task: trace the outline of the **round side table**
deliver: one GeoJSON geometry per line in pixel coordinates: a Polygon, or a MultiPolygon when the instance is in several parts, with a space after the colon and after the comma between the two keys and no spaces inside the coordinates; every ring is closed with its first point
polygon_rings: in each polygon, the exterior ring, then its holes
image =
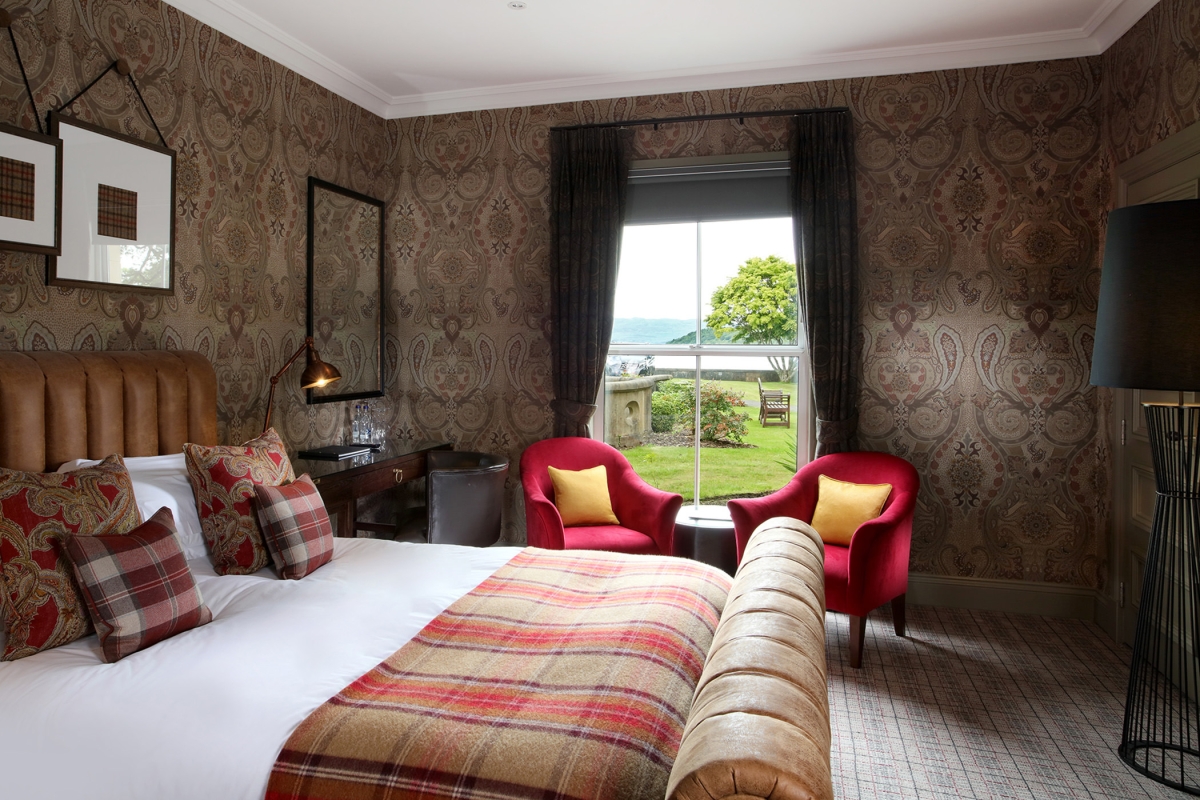
{"type": "Polygon", "coordinates": [[[674,535],[673,554],[706,563],[721,569],[731,575],[735,573],[737,567],[736,544],[733,524],[727,506],[706,506],[684,505],[676,517],[674,535]]]}

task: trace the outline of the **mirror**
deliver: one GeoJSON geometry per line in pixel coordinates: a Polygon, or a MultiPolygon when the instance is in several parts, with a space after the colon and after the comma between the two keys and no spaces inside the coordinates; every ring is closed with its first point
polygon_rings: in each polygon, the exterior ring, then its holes
{"type": "Polygon", "coordinates": [[[309,404],[383,396],[384,388],[382,348],[383,338],[383,202],[310,176],[308,183],[308,247],[307,334],[311,336],[322,359],[340,371],[343,378],[326,389],[308,389],[309,404]]]}
{"type": "Polygon", "coordinates": [[[48,255],[47,276],[50,285],[167,294],[173,293],[175,151],[133,138],[54,112],[50,119],[51,135],[62,139],[61,256],[48,255]]]}

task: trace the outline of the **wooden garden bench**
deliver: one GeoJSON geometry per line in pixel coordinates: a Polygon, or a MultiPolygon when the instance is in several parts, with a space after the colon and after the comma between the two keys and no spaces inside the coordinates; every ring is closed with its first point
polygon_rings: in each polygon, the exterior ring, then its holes
{"type": "Polygon", "coordinates": [[[759,419],[760,424],[764,427],[771,425],[782,425],[790,428],[790,394],[777,390],[768,390],[763,388],[761,378],[758,378],[758,385],[760,402],[759,419]]]}

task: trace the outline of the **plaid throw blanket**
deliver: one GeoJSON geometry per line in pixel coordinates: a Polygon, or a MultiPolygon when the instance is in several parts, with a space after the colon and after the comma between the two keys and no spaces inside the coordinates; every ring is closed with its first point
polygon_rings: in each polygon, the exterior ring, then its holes
{"type": "Polygon", "coordinates": [[[731,580],[713,568],[683,559],[590,552],[574,554],[528,548],[440,615],[395,654],[312,713],[289,738],[272,770],[267,800],[450,798],[457,800],[570,799],[638,800],[663,797],[696,686],[731,580]]]}

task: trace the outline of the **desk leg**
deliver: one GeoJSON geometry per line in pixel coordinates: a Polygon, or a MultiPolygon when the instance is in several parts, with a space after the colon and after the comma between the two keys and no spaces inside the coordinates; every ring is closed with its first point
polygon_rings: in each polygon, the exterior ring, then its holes
{"type": "Polygon", "coordinates": [[[327,507],[327,511],[336,515],[337,519],[336,536],[346,538],[354,538],[356,534],[356,500],[349,500],[331,507],[327,507]]]}

